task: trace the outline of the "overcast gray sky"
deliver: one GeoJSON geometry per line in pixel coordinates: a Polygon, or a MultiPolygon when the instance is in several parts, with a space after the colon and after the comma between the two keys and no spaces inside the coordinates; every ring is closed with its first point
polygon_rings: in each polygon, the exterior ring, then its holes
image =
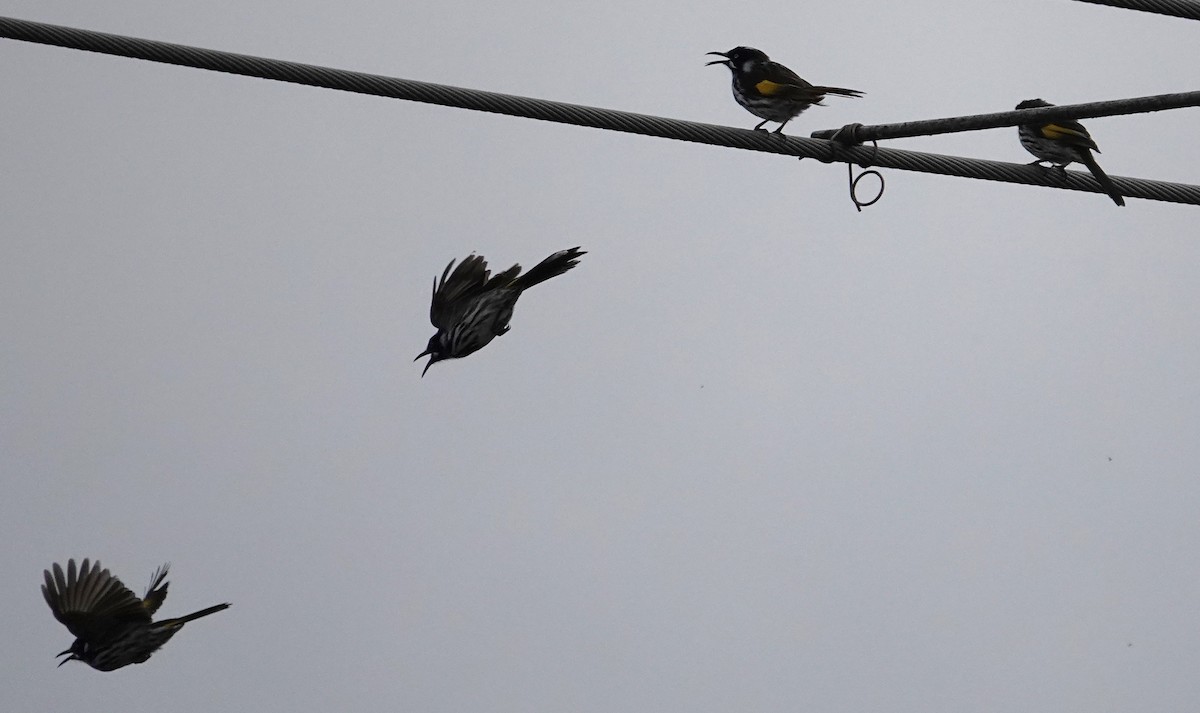
{"type": "MultiPolygon", "coordinates": [[[[1200,441],[1200,240],[1197,208],[1132,200],[1121,210],[1104,196],[888,171],[884,200],[859,214],[846,198],[845,167],[321,90],[2,40],[0,203],[0,555],[5,711],[512,711],[1048,712],[1192,710],[1200,694],[1200,441]],[[96,557],[139,593],[161,561],[174,564],[164,617],[231,600],[230,610],[191,624],[147,663],[106,674],[52,658],[72,641],[38,593],[42,569],[71,557],[96,557]],[[500,270],[577,244],[589,251],[578,268],[524,295],[509,333],[475,355],[421,372],[431,279],[451,260],[478,250],[500,270]]],[[[0,14],[263,56],[748,128],[758,121],[731,100],[727,69],[704,66],[705,52],[752,44],[814,82],[865,90],[863,100],[831,99],[790,123],[788,132],[1011,109],[1025,97],[1072,103],[1198,89],[1197,23],[1060,0],[989,2],[448,2],[0,1],[0,14]]],[[[1200,183],[1195,110],[1088,120],[1110,174],[1200,183]]],[[[1025,163],[1013,129],[890,143],[899,147],[1025,163]]]]}

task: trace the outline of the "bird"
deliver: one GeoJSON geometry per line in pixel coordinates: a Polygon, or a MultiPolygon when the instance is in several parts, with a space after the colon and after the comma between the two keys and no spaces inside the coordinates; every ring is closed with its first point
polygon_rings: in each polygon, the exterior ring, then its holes
{"type": "Polygon", "coordinates": [[[75,559],[69,559],[66,574],[58,563],[53,563],[53,572],[44,569],[43,595],[54,615],[76,638],[71,647],[56,656],[66,656],[58,665],[74,660],[81,661],[100,671],[111,671],[132,664],[145,662],[188,622],[227,609],[231,603],[223,603],[177,618],[152,621],[152,616],[165,600],[169,583],[165,581],[170,564],[164,564],[156,570],[144,597],[139,598],[97,561],[93,563],[85,558],[77,570],[75,559]]]}
{"type": "Polygon", "coordinates": [[[556,252],[522,275],[519,263],[491,277],[484,256],[471,254],[455,267],[454,259],[448,264],[440,279],[434,279],[429,320],[438,331],[430,338],[426,349],[413,360],[427,356],[431,357],[422,372],[422,378],[434,362],[464,357],[477,351],[508,330],[515,303],[524,290],[566,272],[576,266],[580,257],[587,253],[576,247],[556,252]]]}
{"type": "MultiPolygon", "coordinates": [[[[1033,164],[1048,162],[1055,168],[1063,169],[1072,162],[1078,162],[1085,165],[1108,196],[1119,206],[1125,206],[1125,200],[1116,186],[1095,160],[1093,152],[1100,153],[1098,146],[1085,127],[1076,120],[1057,120],[1052,122],[1018,125],[1018,134],[1021,145],[1038,159],[1033,164]]],[[[1021,101],[1015,108],[1019,110],[1055,106],[1039,98],[1021,101]]]]}
{"type": "Polygon", "coordinates": [[[735,100],[748,111],[763,120],[753,129],[765,131],[764,125],[770,122],[781,122],[775,133],[779,134],[790,120],[815,104],[820,104],[827,94],[859,98],[864,93],[857,90],[825,86],[815,86],[800,77],[784,65],[770,60],[765,53],[755,48],[740,46],[726,52],[708,52],[724,58],[707,62],[705,66],[719,64],[728,67],[732,74],[732,89],[735,100]]]}

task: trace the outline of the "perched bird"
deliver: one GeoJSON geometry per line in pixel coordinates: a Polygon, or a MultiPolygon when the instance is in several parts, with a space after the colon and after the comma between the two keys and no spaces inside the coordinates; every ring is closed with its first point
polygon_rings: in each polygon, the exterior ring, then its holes
{"type": "Polygon", "coordinates": [[[824,86],[814,86],[783,65],[770,60],[766,54],[757,49],[741,46],[726,52],[710,52],[706,54],[719,56],[724,59],[710,61],[707,65],[720,64],[728,67],[732,73],[732,89],[735,100],[749,112],[764,120],[753,128],[765,131],[764,125],[769,122],[781,122],[775,133],[781,133],[785,124],[814,104],[821,104],[826,94],[859,97],[864,93],[856,90],[824,86]]]}
{"type": "MultiPolygon", "coordinates": [[[[1117,188],[1095,160],[1092,152],[1101,152],[1084,125],[1075,120],[1058,120],[1048,123],[1023,124],[1018,126],[1019,140],[1023,147],[1038,159],[1035,164],[1048,162],[1056,168],[1063,169],[1072,162],[1079,162],[1086,166],[1103,189],[1118,206],[1125,206],[1125,201],[1117,188]]],[[[1041,99],[1029,99],[1019,103],[1015,108],[1019,110],[1055,106],[1041,99]]]]}
{"type": "Polygon", "coordinates": [[[522,276],[519,263],[491,278],[485,258],[473,254],[454,267],[455,260],[450,262],[439,280],[435,278],[433,287],[430,319],[437,332],[431,337],[425,350],[414,361],[425,356],[431,357],[423,370],[422,377],[432,364],[443,360],[464,357],[484,347],[495,337],[507,333],[515,304],[522,291],[576,267],[579,257],[587,253],[577,247],[553,253],[522,276]]]}
{"type": "Polygon", "coordinates": [[[219,604],[179,618],[152,621],[152,616],[165,600],[169,583],[165,581],[169,565],[165,564],[155,572],[144,598],[137,597],[97,561],[93,565],[85,558],[77,571],[75,561],[70,559],[65,575],[59,564],[53,564],[53,576],[49,570],[44,571],[43,594],[55,617],[77,637],[71,647],[57,655],[66,657],[58,665],[77,659],[100,671],[111,671],[131,664],[144,662],[188,622],[228,608],[230,603],[219,604]]]}

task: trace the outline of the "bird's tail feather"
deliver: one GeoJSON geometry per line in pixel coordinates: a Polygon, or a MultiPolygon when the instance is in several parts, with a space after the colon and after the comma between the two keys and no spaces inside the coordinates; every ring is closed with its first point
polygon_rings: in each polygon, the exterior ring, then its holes
{"type": "Polygon", "coordinates": [[[1125,206],[1125,201],[1120,192],[1113,182],[1097,163],[1091,151],[1084,149],[1080,151],[1082,163],[1087,167],[1101,187],[1118,206],[1125,206]]]}
{"type": "Polygon", "coordinates": [[[557,252],[537,264],[526,273],[516,278],[512,283],[513,287],[523,290],[562,274],[576,266],[579,258],[586,253],[577,247],[557,252]]]}
{"type": "Polygon", "coordinates": [[[863,92],[858,90],[824,86],[816,86],[811,88],[822,94],[830,94],[851,97],[859,97],[863,96],[863,92]]]}
{"type": "Polygon", "coordinates": [[[231,603],[224,603],[212,606],[175,619],[167,620],[160,622],[155,622],[156,626],[166,625],[169,626],[181,626],[188,622],[226,609],[230,607],[231,603]]]}

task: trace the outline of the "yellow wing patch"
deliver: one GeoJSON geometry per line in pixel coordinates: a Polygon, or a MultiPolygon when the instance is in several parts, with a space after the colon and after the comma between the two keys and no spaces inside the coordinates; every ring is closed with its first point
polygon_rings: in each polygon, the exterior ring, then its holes
{"type": "Polygon", "coordinates": [[[754,85],[756,90],[762,95],[769,96],[776,94],[790,86],[786,84],[782,84],[768,80],[761,80],[754,85]]]}
{"type": "Polygon", "coordinates": [[[1087,134],[1082,132],[1055,124],[1048,124],[1041,127],[1041,133],[1045,138],[1053,140],[1060,139],[1069,136],[1088,138],[1087,134]]]}

